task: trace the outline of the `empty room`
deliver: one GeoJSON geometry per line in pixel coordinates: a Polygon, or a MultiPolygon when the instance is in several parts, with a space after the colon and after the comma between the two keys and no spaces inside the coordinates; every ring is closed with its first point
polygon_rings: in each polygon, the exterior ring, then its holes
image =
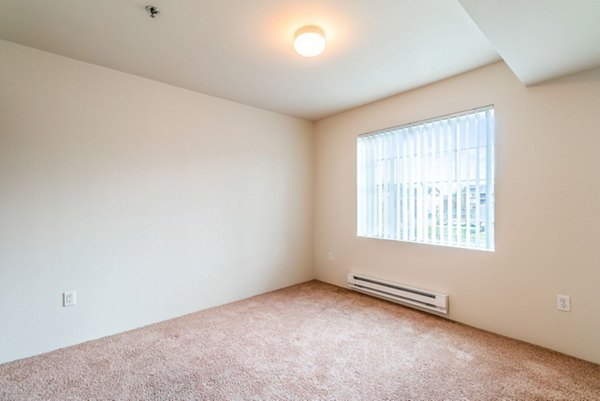
{"type": "Polygon", "coordinates": [[[130,400],[600,400],[600,0],[584,0],[2,0],[0,14],[0,401],[130,400]]]}

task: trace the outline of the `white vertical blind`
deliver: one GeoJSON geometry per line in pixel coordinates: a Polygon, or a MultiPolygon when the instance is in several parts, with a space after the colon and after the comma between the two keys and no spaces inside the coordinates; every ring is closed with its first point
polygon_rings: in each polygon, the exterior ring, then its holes
{"type": "Polygon", "coordinates": [[[494,106],[486,107],[426,121],[406,125],[359,136],[357,143],[357,231],[359,236],[491,250],[494,248],[494,106]]]}

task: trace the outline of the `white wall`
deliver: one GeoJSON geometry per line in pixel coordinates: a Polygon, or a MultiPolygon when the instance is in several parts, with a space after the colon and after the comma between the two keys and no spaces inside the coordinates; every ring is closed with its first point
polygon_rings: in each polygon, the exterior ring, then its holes
{"type": "Polygon", "coordinates": [[[312,123],[203,95],[6,42],[0,40],[0,363],[117,332],[312,279],[312,223],[313,144],[312,123]],[[76,289],[79,303],[73,308],[61,308],[62,291],[76,289]]]}
{"type": "Polygon", "coordinates": [[[502,62],[413,91],[361,107],[316,123],[316,165],[317,169],[315,235],[315,258],[317,279],[344,286],[347,272],[353,271],[450,294],[451,319],[600,363],[600,184],[600,68],[529,88],[524,87],[502,62]],[[356,237],[356,136],[362,133],[460,111],[495,103],[497,148],[496,179],[496,252],[474,251],[356,237]],[[557,312],[556,294],[566,294],[572,296],[572,313],[557,312]],[[336,254],[334,263],[327,260],[329,250],[336,254]]]}

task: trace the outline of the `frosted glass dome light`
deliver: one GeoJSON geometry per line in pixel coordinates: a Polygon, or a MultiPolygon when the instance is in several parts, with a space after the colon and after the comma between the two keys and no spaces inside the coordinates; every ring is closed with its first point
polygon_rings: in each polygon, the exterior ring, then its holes
{"type": "Polygon", "coordinates": [[[322,29],[316,26],[306,26],[299,29],[296,33],[294,45],[296,52],[305,57],[314,57],[322,53],[325,48],[326,44],[325,38],[322,29]]]}

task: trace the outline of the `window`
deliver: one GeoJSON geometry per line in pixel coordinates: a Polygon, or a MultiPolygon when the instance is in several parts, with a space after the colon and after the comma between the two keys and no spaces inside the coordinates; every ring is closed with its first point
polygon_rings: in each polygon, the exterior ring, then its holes
{"type": "Polygon", "coordinates": [[[494,109],[492,105],[475,110],[362,135],[357,139],[357,231],[359,236],[486,250],[494,250],[494,109]]]}

